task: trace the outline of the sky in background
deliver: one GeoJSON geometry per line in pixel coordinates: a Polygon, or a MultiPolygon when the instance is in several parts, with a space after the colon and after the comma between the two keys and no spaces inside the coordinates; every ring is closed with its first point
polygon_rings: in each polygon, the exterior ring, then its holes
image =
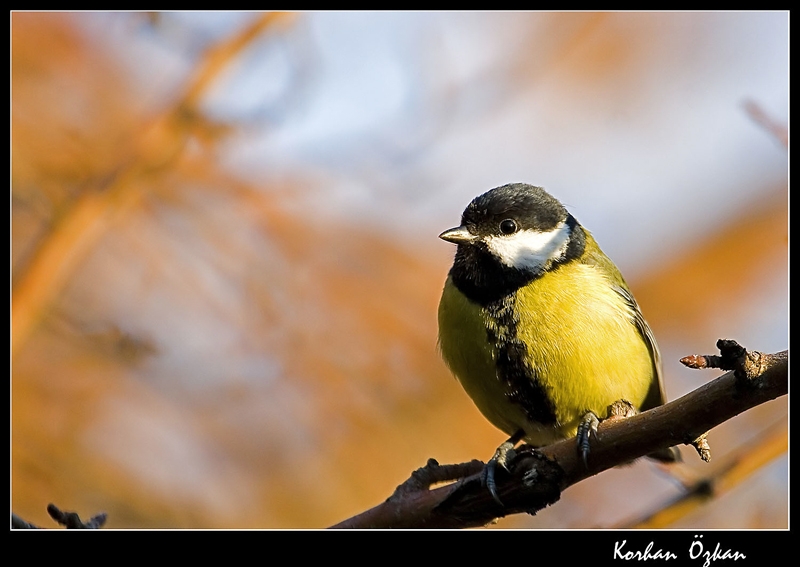
{"type": "MultiPolygon", "coordinates": [[[[326,212],[418,234],[452,226],[469,199],[496,185],[519,181],[542,185],[567,204],[616,256],[626,272],[653,262],[757,200],[762,187],[786,178],[785,151],[746,114],[743,104],[751,99],[779,123],[788,121],[788,16],[785,12],[635,13],[306,12],[297,14],[284,32],[263,37],[216,85],[204,105],[213,116],[245,122],[245,134],[227,149],[231,165],[255,178],[312,171],[323,181],[314,203],[326,212]]],[[[120,51],[153,91],[172,88],[185,76],[204,41],[230,33],[249,19],[248,13],[164,13],[158,33],[117,34],[129,21],[121,14],[85,14],[86,24],[120,51]]]]}
{"type": "MultiPolygon", "coordinates": [[[[779,124],[788,122],[788,15],[784,12],[592,13],[309,12],[296,14],[283,32],[263,37],[215,86],[204,104],[211,115],[245,124],[243,135],[229,142],[224,158],[236,171],[256,181],[301,173],[313,179],[314,188],[296,208],[381,229],[448,256],[452,249],[434,235],[458,223],[461,211],[474,196],[501,184],[521,181],[543,186],[568,206],[630,279],[671,258],[694,241],[712,233],[729,218],[756,205],[766,189],[786,182],[786,150],[747,114],[744,103],[751,100],[779,124]]],[[[118,46],[149,81],[169,87],[186,71],[203,40],[224,36],[248,21],[248,13],[168,13],[163,16],[161,34],[137,33],[137,48],[118,46]]],[[[88,21],[104,36],[119,23],[120,16],[98,14],[88,21]]],[[[770,312],[786,313],[784,294],[775,292],[770,312]]],[[[779,330],[764,348],[780,349],[785,334],[779,330]]]]}

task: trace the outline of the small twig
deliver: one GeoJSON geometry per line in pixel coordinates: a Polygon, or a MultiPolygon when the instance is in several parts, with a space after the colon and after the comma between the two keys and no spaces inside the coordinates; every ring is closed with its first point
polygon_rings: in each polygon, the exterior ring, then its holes
{"type": "Polygon", "coordinates": [[[773,355],[765,354],[755,351],[748,351],[735,340],[719,339],[716,344],[720,351],[720,355],[690,355],[681,359],[680,362],[692,369],[715,368],[726,370],[733,370],[739,380],[753,380],[762,374],[767,366],[775,362],[774,358],[783,354],[773,355]]]}
{"type": "Polygon", "coordinates": [[[54,520],[68,529],[98,529],[104,525],[107,519],[107,513],[100,513],[93,516],[84,523],[76,512],[70,512],[62,511],[51,502],[47,507],[47,511],[54,520]]]}
{"type": "MultiPolygon", "coordinates": [[[[51,503],[47,507],[48,514],[58,523],[64,526],[68,529],[99,529],[105,524],[107,517],[107,513],[100,513],[93,516],[85,522],[80,519],[79,515],[75,512],[62,511],[55,505],[51,503]]],[[[24,520],[12,512],[12,529],[41,529],[42,528],[24,520]]]]}
{"type": "Polygon", "coordinates": [[[440,465],[435,459],[430,458],[424,467],[419,468],[412,473],[411,477],[397,487],[394,493],[389,498],[389,500],[401,498],[403,494],[420,490],[427,490],[434,484],[453,481],[476,474],[482,470],[484,466],[483,461],[475,460],[465,463],[446,465],[440,465]]]}

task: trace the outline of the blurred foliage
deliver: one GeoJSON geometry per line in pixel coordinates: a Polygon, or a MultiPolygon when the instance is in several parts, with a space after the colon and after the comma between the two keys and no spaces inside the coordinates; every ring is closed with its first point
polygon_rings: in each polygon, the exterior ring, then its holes
{"type": "MultiPolygon", "coordinates": [[[[488,457],[503,436],[486,423],[449,375],[436,353],[435,311],[448,260],[372,228],[307,215],[296,205],[325,183],[308,172],[256,182],[226,167],[220,147],[244,125],[211,120],[199,104],[219,76],[255,39],[281,29],[291,34],[292,18],[261,13],[230,36],[209,43],[178,91],[159,98],[77,23],[80,14],[12,13],[12,508],[21,518],[50,526],[45,509],[48,501],[86,516],[105,510],[110,528],[311,528],[328,526],[379,502],[430,456],[446,463],[488,457]]],[[[786,277],[786,187],[764,188],[773,198],[748,222],[733,221],[730,228],[633,285],[656,334],[676,332],[699,343],[721,327],[702,327],[720,293],[731,307],[769,279],[786,277]],[[744,245],[756,263],[745,278],[718,277],[738,267],[744,245]]],[[[534,518],[509,518],[499,526],[588,527],[639,515],[681,489],[639,462],[576,486],[556,506],[534,518]],[[630,500],[609,518],[598,512],[624,488],[630,500]]],[[[754,486],[762,501],[744,511],[738,494],[736,527],[786,527],[786,480],[779,473],[754,486]]],[[[786,400],[779,400],[715,431],[711,447],[731,447],[786,415],[786,400]]],[[[562,18],[573,39],[564,52],[581,48],[579,30],[603,25],[603,16],[585,15],[580,21],[562,18]]],[[[724,501],[696,512],[695,525],[728,527],[724,501]]],[[[687,479],[708,473],[687,453],[687,479]]],[[[158,25],[159,19],[130,14],[131,25],[158,25]]],[[[626,51],[609,39],[607,58],[626,51]]],[[[515,72],[534,64],[521,58],[510,65],[515,72]]]]}
{"type": "Polygon", "coordinates": [[[113,72],[114,66],[62,15],[14,14],[13,269],[14,276],[13,473],[14,509],[32,521],[42,517],[41,498],[78,508],[96,506],[109,511],[109,527],[254,526],[312,527],[335,521],[343,512],[336,509],[360,493],[365,504],[390,487],[374,467],[410,470],[416,463],[414,442],[433,428],[432,413],[420,420],[427,401],[442,398],[450,386],[435,351],[434,317],[440,276],[435,266],[377,235],[281,211],[280,198],[302,189],[302,183],[254,187],[223,171],[212,144],[197,143],[192,129],[202,117],[186,118],[185,109],[169,108],[154,118],[136,112],[134,88],[113,72]],[[198,340],[198,359],[148,363],[154,357],[167,357],[170,341],[198,340]],[[231,360],[204,360],[203,345],[219,338],[231,360]],[[90,120],[73,124],[75,106],[91,108],[90,120]],[[18,321],[24,311],[33,322],[18,321]]]}

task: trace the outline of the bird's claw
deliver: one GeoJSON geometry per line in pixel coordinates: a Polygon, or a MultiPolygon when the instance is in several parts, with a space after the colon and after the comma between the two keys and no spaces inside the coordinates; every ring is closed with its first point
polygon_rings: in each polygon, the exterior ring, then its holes
{"type": "Polygon", "coordinates": [[[522,439],[524,432],[520,429],[506,441],[497,448],[494,455],[489,461],[484,468],[481,479],[482,483],[489,491],[494,501],[503,508],[505,506],[499,497],[496,484],[496,470],[498,465],[510,473],[508,464],[512,462],[516,455],[515,448],[516,444],[522,439]]]}
{"type": "Polygon", "coordinates": [[[588,468],[588,458],[590,451],[590,440],[592,436],[596,437],[600,421],[596,414],[590,411],[585,414],[578,427],[577,436],[577,449],[586,467],[588,468]]]}

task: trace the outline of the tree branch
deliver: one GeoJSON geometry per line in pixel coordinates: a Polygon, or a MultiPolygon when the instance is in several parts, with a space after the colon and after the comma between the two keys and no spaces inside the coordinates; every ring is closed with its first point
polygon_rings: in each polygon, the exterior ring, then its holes
{"type": "MultiPolygon", "coordinates": [[[[69,511],[62,511],[55,505],[51,503],[47,505],[47,510],[50,516],[58,523],[68,529],[99,529],[105,524],[107,517],[107,513],[100,513],[93,516],[87,521],[82,521],[77,513],[69,511]]],[[[12,529],[41,529],[41,528],[27,521],[12,513],[12,529]]]]}
{"type": "MultiPolygon", "coordinates": [[[[584,465],[576,449],[575,439],[569,439],[534,450],[527,446],[520,449],[508,475],[498,470],[497,488],[504,507],[499,506],[481,483],[481,472],[477,471],[446,486],[430,489],[430,483],[414,484],[411,479],[399,487],[384,503],[331,527],[334,528],[458,528],[482,526],[499,517],[522,512],[534,513],[557,501],[564,489],[593,475],[661,449],[680,444],[693,444],[710,429],[751,408],[786,394],[788,390],[788,351],[772,354],[748,352],[733,341],[717,342],[722,356],[695,356],[684,359],[695,367],[718,367],[734,369],[672,402],[628,418],[606,420],[600,424],[597,436],[593,441],[588,466],[584,465]]],[[[412,478],[441,479],[440,465],[431,459],[426,466],[415,472],[412,478]]],[[[474,461],[463,466],[471,472],[477,467],[474,461]]]]}

